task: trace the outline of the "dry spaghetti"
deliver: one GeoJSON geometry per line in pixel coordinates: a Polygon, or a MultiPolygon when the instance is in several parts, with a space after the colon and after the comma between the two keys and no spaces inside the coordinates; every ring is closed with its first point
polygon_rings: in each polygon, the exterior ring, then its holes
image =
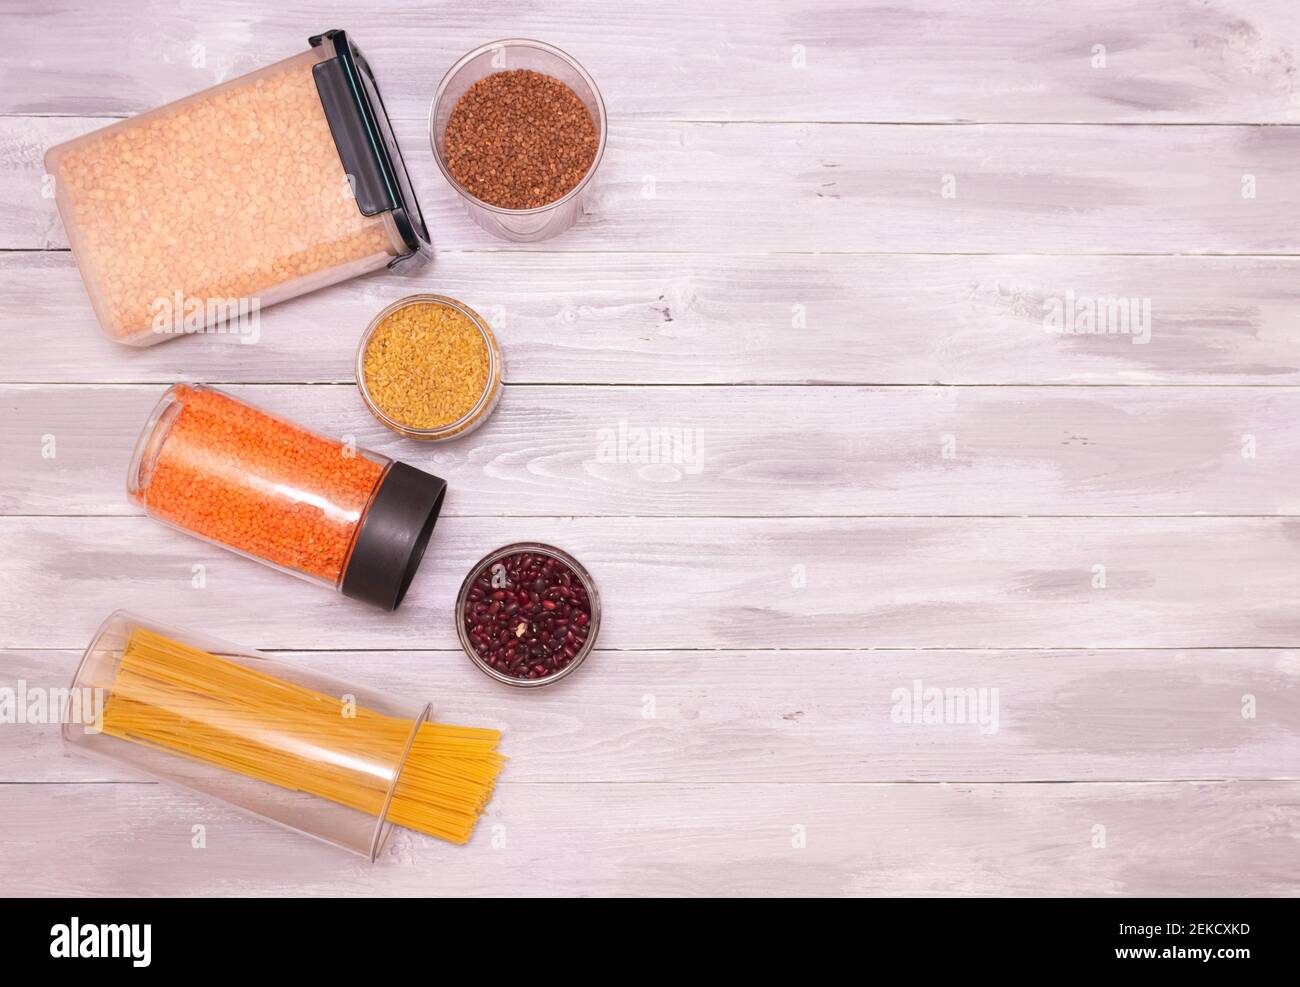
{"type": "Polygon", "coordinates": [[[500,731],[422,722],[411,740],[413,721],[376,712],[188,646],[139,627],[130,633],[104,708],[103,733],[204,762],[290,790],[301,791],[455,843],[466,843],[490,797],[504,758],[496,751],[500,731]],[[392,766],[402,764],[390,805],[383,810],[392,782],[392,766]],[[403,765],[401,756],[410,742],[410,751],[403,765]]]}

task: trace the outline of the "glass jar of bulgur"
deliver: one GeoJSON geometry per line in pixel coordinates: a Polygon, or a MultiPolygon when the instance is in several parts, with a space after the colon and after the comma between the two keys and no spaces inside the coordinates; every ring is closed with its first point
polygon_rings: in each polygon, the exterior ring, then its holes
{"type": "Polygon", "coordinates": [[[368,408],[381,423],[399,434],[419,440],[436,441],[462,437],[480,426],[494,410],[502,392],[503,362],[498,342],[485,320],[473,309],[451,297],[427,293],[405,297],[384,308],[374,319],[361,338],[356,357],[356,376],[359,391],[368,408]]]}

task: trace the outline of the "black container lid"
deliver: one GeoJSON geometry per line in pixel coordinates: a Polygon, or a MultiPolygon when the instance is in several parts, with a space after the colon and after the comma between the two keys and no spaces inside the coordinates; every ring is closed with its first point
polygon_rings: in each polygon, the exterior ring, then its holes
{"type": "Polygon", "coordinates": [[[346,175],[351,179],[358,208],[365,217],[389,211],[408,252],[390,262],[389,268],[419,267],[433,254],[429,235],[373,74],[364,57],[342,30],[331,30],[309,38],[312,48],[331,42],[335,54],[312,67],[318,94],[346,175]]]}
{"type": "Polygon", "coordinates": [[[393,462],[387,471],[362,521],[340,587],[343,595],[373,604],[387,610],[394,610],[401,602],[419,566],[440,511],[447,486],[446,481],[401,462],[393,462]]]}

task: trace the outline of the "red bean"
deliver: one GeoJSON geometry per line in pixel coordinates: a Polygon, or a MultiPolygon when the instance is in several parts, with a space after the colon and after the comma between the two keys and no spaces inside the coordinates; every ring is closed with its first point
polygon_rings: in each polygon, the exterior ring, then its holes
{"type": "Polygon", "coordinates": [[[529,553],[521,553],[492,564],[502,566],[495,574],[490,566],[474,578],[463,618],[473,650],[489,667],[515,678],[537,679],[551,675],[573,662],[585,644],[591,616],[588,596],[577,574],[560,560],[529,553]]]}

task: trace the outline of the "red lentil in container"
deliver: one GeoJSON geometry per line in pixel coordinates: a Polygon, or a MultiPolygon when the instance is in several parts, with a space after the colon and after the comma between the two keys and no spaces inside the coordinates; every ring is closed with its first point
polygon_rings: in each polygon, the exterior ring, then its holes
{"type": "Polygon", "coordinates": [[[136,446],[128,476],[128,494],[153,517],[216,544],[387,609],[394,609],[400,602],[418,566],[441,506],[445,482],[410,466],[320,435],[207,386],[173,385],[155,408],[136,446]]]}

